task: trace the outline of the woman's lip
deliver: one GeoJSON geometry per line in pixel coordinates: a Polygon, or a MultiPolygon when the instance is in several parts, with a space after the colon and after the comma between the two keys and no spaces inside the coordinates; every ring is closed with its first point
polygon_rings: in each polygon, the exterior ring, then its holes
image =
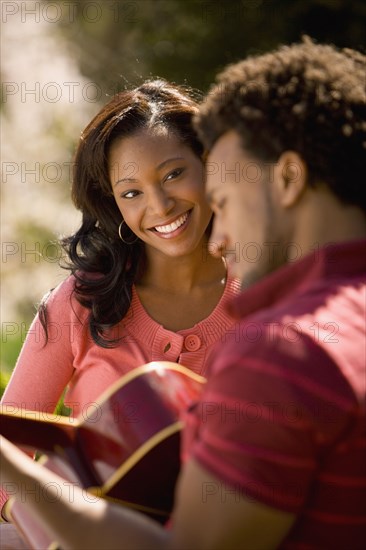
{"type": "Polygon", "coordinates": [[[159,224],[155,224],[155,225],[150,227],[149,230],[150,230],[154,231],[156,227],[162,227],[170,225],[179,219],[183,216],[190,213],[191,211],[192,210],[188,210],[184,212],[183,212],[171,219],[164,223],[159,224]]]}
{"type": "MultiPolygon", "coordinates": [[[[157,231],[155,228],[160,226],[155,226],[151,230],[154,234],[155,235],[164,239],[168,239],[176,237],[184,231],[190,219],[190,217],[192,210],[189,210],[172,220],[174,221],[170,222],[172,223],[183,216],[187,216],[185,220],[179,227],[172,231],[167,233],[157,231]]],[[[170,224],[162,224],[163,227],[170,224]]]]}

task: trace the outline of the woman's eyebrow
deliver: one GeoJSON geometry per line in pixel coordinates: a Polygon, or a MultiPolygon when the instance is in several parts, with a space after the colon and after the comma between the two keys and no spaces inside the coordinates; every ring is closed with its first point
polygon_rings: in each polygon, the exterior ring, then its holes
{"type": "Polygon", "coordinates": [[[124,178],[121,178],[114,183],[113,185],[114,187],[118,185],[118,184],[125,183],[135,183],[138,181],[134,178],[128,177],[124,178]]]}
{"type": "MultiPolygon", "coordinates": [[[[184,160],[184,157],[173,157],[165,160],[158,165],[156,167],[157,170],[161,170],[164,166],[172,162],[179,160],[184,160]]],[[[121,183],[136,183],[137,180],[135,178],[127,177],[117,179],[117,181],[112,185],[116,186],[121,183]]]]}
{"type": "Polygon", "coordinates": [[[184,160],[184,157],[173,157],[164,161],[158,165],[156,166],[157,170],[159,170],[165,166],[167,164],[174,161],[179,160],[184,160]]]}

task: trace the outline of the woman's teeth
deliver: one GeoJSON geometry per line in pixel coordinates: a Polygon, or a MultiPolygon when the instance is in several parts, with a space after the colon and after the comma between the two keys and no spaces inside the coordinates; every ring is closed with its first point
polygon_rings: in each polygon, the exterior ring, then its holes
{"type": "Polygon", "coordinates": [[[182,224],[184,224],[188,217],[188,213],[186,213],[172,223],[168,225],[159,226],[155,226],[155,228],[154,229],[160,233],[170,233],[174,231],[179,228],[182,224]]]}

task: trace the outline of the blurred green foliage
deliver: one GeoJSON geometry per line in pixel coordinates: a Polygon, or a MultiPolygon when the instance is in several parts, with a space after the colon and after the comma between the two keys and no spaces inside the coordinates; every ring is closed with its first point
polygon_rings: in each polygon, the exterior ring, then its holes
{"type": "Polygon", "coordinates": [[[366,42],[366,3],[362,0],[250,0],[207,1],[201,0],[156,0],[116,1],[108,0],[100,3],[99,10],[92,10],[89,0],[80,0],[77,4],[72,25],[66,16],[60,23],[60,29],[70,42],[79,61],[82,73],[96,82],[109,94],[123,88],[127,83],[134,85],[142,78],[160,76],[181,83],[186,82],[204,91],[213,80],[216,72],[229,63],[237,61],[247,55],[269,50],[281,43],[290,43],[299,40],[302,34],[308,34],[316,40],[334,43],[338,46],[364,49],[366,42]]]}
{"type": "MultiPolygon", "coordinates": [[[[33,261],[14,262],[14,266],[9,260],[7,267],[7,273],[3,269],[4,281],[6,273],[8,285],[11,278],[20,275],[24,277],[24,281],[30,281],[38,275],[38,269],[46,268],[50,264],[57,264],[61,256],[61,250],[50,228],[43,227],[36,222],[20,218],[15,230],[15,236],[24,248],[29,251],[33,261]]],[[[10,320],[3,318],[1,328],[0,357],[1,361],[0,380],[0,397],[2,394],[11,372],[14,367],[29,327],[38,307],[31,295],[22,297],[16,304],[17,317],[10,320]]],[[[13,286],[9,292],[14,292],[13,286]]],[[[44,294],[49,289],[44,288],[44,294]]]]}
{"type": "Polygon", "coordinates": [[[4,370],[5,369],[1,369],[0,372],[0,397],[1,397],[8,382],[10,377],[10,373],[9,372],[4,370]]]}

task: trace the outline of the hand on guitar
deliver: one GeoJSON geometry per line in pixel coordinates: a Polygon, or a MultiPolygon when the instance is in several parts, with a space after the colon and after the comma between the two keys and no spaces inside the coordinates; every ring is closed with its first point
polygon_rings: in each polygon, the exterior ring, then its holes
{"type": "MultiPolygon", "coordinates": [[[[62,483],[63,479],[33,460],[25,453],[4,437],[0,435],[0,482],[4,487],[11,482],[12,490],[12,501],[14,498],[17,504],[21,504],[22,509],[31,511],[30,520],[33,516],[32,508],[34,509],[36,503],[40,500],[34,489],[36,482],[41,489],[48,479],[56,490],[51,498],[56,498],[58,494],[58,488],[62,487],[62,483]]],[[[32,548],[47,548],[51,545],[47,542],[47,546],[34,546],[29,542],[27,536],[23,539],[22,534],[13,524],[9,523],[0,524],[0,550],[29,550],[32,548]]],[[[46,533],[50,541],[54,541],[51,537],[51,533],[43,522],[41,534],[46,533]]],[[[34,526],[38,530],[37,521],[34,526]]]]}
{"type": "MultiPolygon", "coordinates": [[[[14,466],[12,462],[13,457],[17,464],[24,464],[26,468],[27,461],[33,462],[24,454],[20,451],[12,444],[0,435],[0,462],[1,482],[5,484],[10,478],[15,479],[13,478],[15,471],[14,466]],[[25,460],[25,463],[23,463],[23,456],[25,460]]],[[[0,526],[0,550],[27,550],[29,547],[21,536],[15,526],[10,523],[2,523],[0,526]]]]}
{"type": "Polygon", "coordinates": [[[9,523],[0,524],[0,550],[28,550],[28,546],[20,535],[15,526],[9,523]]]}

